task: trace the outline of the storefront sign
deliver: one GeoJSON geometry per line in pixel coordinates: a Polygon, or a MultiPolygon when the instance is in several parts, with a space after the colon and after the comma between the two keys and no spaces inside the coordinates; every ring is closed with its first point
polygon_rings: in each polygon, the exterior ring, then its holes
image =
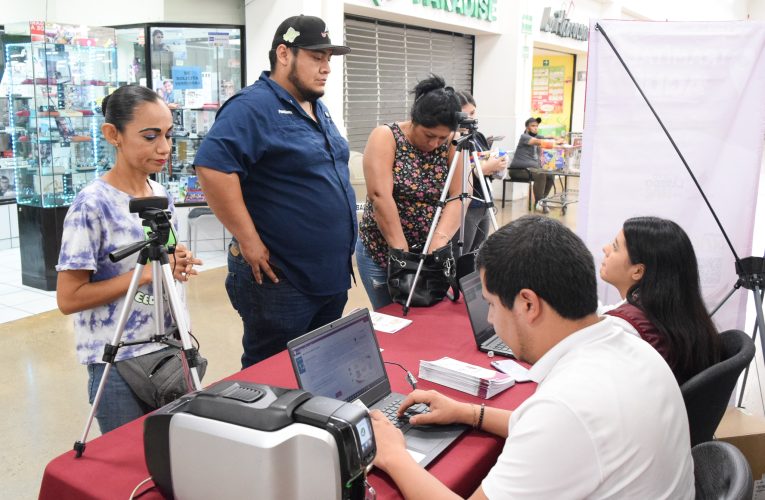
{"type": "Polygon", "coordinates": [[[565,37],[583,41],[587,41],[589,30],[587,25],[579,23],[574,23],[566,18],[566,14],[564,10],[559,10],[550,15],[551,8],[547,6],[544,10],[541,23],[540,31],[553,33],[561,37],[565,37]]]}
{"type": "MultiPolygon", "coordinates": [[[[467,17],[471,17],[491,22],[496,20],[496,8],[497,0],[412,0],[412,5],[418,5],[461,15],[467,17]]],[[[381,0],[372,0],[375,6],[381,6],[381,0]]]]}

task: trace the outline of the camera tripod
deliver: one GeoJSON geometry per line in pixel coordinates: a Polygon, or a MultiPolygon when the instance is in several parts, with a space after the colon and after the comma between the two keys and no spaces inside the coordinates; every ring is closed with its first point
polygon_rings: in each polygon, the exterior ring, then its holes
{"type": "Polygon", "coordinates": [[[458,256],[462,256],[464,237],[466,210],[466,200],[476,200],[482,202],[491,220],[493,229],[497,230],[498,226],[493,209],[494,205],[490,187],[483,173],[475,142],[475,134],[477,130],[477,121],[473,119],[468,119],[466,113],[457,113],[460,119],[459,128],[467,129],[467,133],[452,141],[455,146],[455,153],[450,164],[448,174],[422,251],[418,265],[406,303],[403,307],[403,315],[407,316],[416,288],[418,279],[422,269],[442,212],[447,203],[459,199],[461,204],[459,237],[458,242],[458,256]],[[460,158],[462,160],[463,172],[461,183],[461,191],[459,195],[446,199],[460,158]],[[467,191],[469,176],[474,174],[479,181],[483,198],[476,197],[467,191]],[[474,162],[472,168],[469,168],[471,156],[474,162]]]}
{"type": "MultiPolygon", "coordinates": [[[[763,297],[765,294],[765,257],[761,258],[755,257],[748,257],[736,261],[736,268],[738,279],[730,291],[710,313],[710,317],[714,315],[738,289],[743,288],[751,291],[755,305],[756,319],[751,338],[755,343],[759,329],[763,352],[765,352],[765,320],[763,317],[763,297]]],[[[742,407],[743,403],[744,391],[749,374],[750,366],[747,366],[744,370],[737,406],[742,407]]]]}
{"type": "Polygon", "coordinates": [[[87,437],[101,399],[110,371],[114,364],[119,347],[149,343],[171,343],[164,331],[164,305],[163,292],[167,294],[171,314],[175,319],[184,354],[181,358],[186,384],[189,391],[202,389],[197,369],[197,349],[193,347],[185,315],[181,312],[180,298],[174,284],[174,280],[169,261],[167,245],[171,233],[170,214],[162,209],[167,207],[167,198],[159,197],[149,198],[137,198],[130,201],[130,212],[138,212],[143,226],[149,228],[147,240],[131,244],[110,254],[109,257],[112,262],[117,262],[139,251],[138,258],[111,343],[105,345],[103,359],[105,366],[81,439],[75,442],[74,447],[77,458],[81,457],[85,450],[87,437]],[[131,308],[132,302],[138,288],[143,269],[150,260],[152,267],[152,289],[154,297],[154,309],[155,335],[144,341],[128,342],[121,341],[131,308]]]}

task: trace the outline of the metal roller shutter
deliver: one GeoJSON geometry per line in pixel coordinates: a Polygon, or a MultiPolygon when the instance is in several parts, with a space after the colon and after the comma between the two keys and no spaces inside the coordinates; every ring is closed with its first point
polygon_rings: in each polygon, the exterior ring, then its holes
{"type": "Polygon", "coordinates": [[[444,77],[448,85],[460,90],[472,91],[474,36],[463,35],[351,16],[345,16],[345,42],[352,48],[352,52],[344,56],[344,116],[351,151],[363,152],[368,137],[373,128],[384,123],[407,120],[413,97],[410,93],[418,81],[433,73],[444,77]]]}

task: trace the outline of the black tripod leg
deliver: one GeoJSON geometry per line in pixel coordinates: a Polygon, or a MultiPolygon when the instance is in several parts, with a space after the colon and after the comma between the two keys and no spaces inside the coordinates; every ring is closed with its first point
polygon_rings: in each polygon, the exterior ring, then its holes
{"type": "Polygon", "coordinates": [[[710,313],[710,317],[714,315],[727,301],[735,292],[741,285],[741,281],[739,280],[730,291],[714,308],[710,313]]]}
{"type": "MultiPolygon", "coordinates": [[[[765,326],[763,318],[763,311],[762,307],[763,295],[765,295],[765,290],[761,290],[758,286],[755,285],[753,292],[755,303],[756,322],[753,328],[752,341],[756,342],[758,331],[765,332],[765,326]]],[[[744,370],[737,406],[738,407],[743,407],[743,400],[750,367],[748,365],[744,370]]],[[[765,353],[765,336],[760,335],[762,347],[762,353],[765,353]]]]}

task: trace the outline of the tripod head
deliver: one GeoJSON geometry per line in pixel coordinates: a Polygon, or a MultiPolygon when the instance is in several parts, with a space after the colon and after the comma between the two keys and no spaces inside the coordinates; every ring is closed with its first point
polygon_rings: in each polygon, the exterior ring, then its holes
{"type": "Polygon", "coordinates": [[[749,290],[762,289],[765,284],[765,258],[757,257],[745,257],[736,262],[736,271],[739,278],[736,287],[742,286],[749,290]]]}
{"type": "MultiPolygon", "coordinates": [[[[133,243],[108,255],[112,262],[117,262],[150,245],[154,248],[153,255],[168,244],[173,233],[170,220],[172,215],[167,209],[169,200],[165,197],[145,197],[130,200],[129,209],[130,213],[138,213],[142,221],[142,226],[148,228],[148,240],[133,243]]],[[[175,253],[175,238],[167,249],[167,253],[175,253]]]]}
{"type": "Polygon", "coordinates": [[[458,120],[458,129],[466,129],[471,134],[477,131],[477,126],[478,122],[475,118],[470,118],[468,114],[464,112],[457,112],[456,116],[458,120]]]}

